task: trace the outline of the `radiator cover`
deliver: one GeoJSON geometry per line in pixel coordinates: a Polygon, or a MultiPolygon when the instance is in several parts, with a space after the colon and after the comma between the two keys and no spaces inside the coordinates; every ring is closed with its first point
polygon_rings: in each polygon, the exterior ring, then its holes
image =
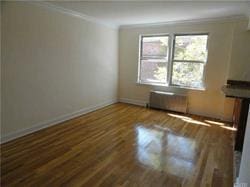
{"type": "Polygon", "coordinates": [[[155,91],[151,91],[150,94],[150,98],[149,107],[152,108],[167,110],[168,110],[185,113],[187,112],[187,105],[188,105],[187,101],[187,97],[186,95],[178,94],[170,92],[155,91]]]}

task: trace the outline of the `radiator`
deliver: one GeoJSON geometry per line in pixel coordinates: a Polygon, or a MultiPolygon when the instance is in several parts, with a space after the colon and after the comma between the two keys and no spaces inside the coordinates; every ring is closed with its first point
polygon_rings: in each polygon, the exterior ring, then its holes
{"type": "Polygon", "coordinates": [[[169,92],[153,91],[152,92],[151,90],[150,95],[149,107],[152,108],[167,110],[168,110],[185,113],[187,112],[187,96],[185,95],[178,94],[169,92]]]}

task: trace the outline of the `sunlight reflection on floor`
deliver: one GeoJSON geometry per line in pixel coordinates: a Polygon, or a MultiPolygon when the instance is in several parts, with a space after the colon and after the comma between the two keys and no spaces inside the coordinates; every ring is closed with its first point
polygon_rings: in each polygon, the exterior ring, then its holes
{"type": "Polygon", "coordinates": [[[222,126],[226,124],[222,122],[218,122],[210,120],[203,120],[208,123],[222,126]]]}
{"type": "Polygon", "coordinates": [[[181,120],[189,123],[190,124],[195,124],[204,126],[209,127],[211,127],[211,125],[216,125],[224,129],[230,130],[233,131],[237,131],[237,128],[232,127],[225,123],[211,120],[204,120],[204,122],[202,121],[196,120],[190,117],[189,117],[182,115],[167,113],[167,115],[172,117],[177,118],[181,120]]]}
{"type": "Polygon", "coordinates": [[[201,125],[209,127],[212,126],[208,124],[203,122],[191,119],[181,119],[184,121],[189,123],[201,125]]]}
{"type": "Polygon", "coordinates": [[[172,114],[168,113],[169,116],[180,119],[183,121],[190,123],[195,124],[201,125],[209,127],[212,126],[210,124],[206,123],[196,120],[195,120],[190,117],[182,116],[183,115],[172,114]]]}
{"type": "Polygon", "coordinates": [[[237,131],[237,128],[228,126],[221,126],[221,128],[233,131],[237,131]]]}
{"type": "Polygon", "coordinates": [[[184,115],[179,115],[175,114],[167,113],[169,117],[170,116],[175,118],[184,119],[193,119],[191,117],[183,116],[184,115]]]}

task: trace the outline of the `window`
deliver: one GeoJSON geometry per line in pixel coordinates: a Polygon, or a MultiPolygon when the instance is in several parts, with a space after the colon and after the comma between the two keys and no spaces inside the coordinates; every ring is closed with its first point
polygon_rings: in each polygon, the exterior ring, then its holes
{"type": "Polygon", "coordinates": [[[171,81],[171,85],[175,85],[179,86],[197,88],[203,88],[204,86],[203,80],[204,68],[207,58],[207,41],[208,35],[175,35],[174,42],[174,47],[172,71],[171,81]]]}
{"type": "Polygon", "coordinates": [[[169,37],[165,35],[161,35],[156,36],[142,36],[141,39],[140,63],[139,82],[142,83],[153,83],[166,84],[167,82],[167,76],[166,78],[167,70],[167,66],[169,55],[169,37]]]}
{"type": "Polygon", "coordinates": [[[208,34],[188,34],[178,35],[177,34],[172,37],[172,45],[169,45],[170,37],[165,35],[159,36],[141,36],[140,66],[139,77],[139,83],[148,83],[152,84],[156,83],[161,84],[184,87],[201,89],[204,88],[204,72],[205,66],[207,59],[207,44],[208,34]],[[167,60],[170,58],[169,51],[172,51],[171,60],[167,60]],[[174,46],[171,48],[168,46],[174,46]]]}

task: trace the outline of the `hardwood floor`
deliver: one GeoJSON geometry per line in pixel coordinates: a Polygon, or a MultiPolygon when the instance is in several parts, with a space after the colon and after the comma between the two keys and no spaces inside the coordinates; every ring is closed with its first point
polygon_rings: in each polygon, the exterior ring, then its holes
{"type": "Polygon", "coordinates": [[[50,187],[59,186],[105,186],[109,187],[114,186],[160,186],[173,187],[178,186],[197,187],[201,186],[228,187],[233,186],[233,141],[234,131],[223,124],[200,117],[194,116],[187,116],[125,104],[118,103],[63,123],[40,131],[1,145],[1,186],[46,186],[50,187]]]}

